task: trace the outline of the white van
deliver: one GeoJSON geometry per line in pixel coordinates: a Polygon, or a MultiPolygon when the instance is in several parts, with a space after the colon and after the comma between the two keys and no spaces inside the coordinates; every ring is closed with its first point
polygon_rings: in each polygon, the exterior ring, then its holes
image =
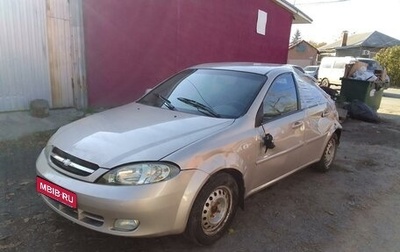
{"type": "MultiPolygon", "coordinates": [[[[366,70],[371,73],[375,74],[376,70],[384,71],[384,69],[375,59],[369,58],[365,58],[357,57],[357,58],[350,56],[344,57],[324,57],[321,61],[318,74],[318,80],[321,86],[328,87],[332,85],[341,85],[341,81],[340,79],[344,76],[346,64],[354,63],[354,62],[358,61],[362,62],[366,64],[366,70]]],[[[386,76],[385,82],[389,83],[391,81],[387,75],[386,76]]]]}
{"type": "Polygon", "coordinates": [[[345,69],[346,64],[357,61],[356,60],[356,58],[348,56],[344,57],[326,57],[322,58],[318,74],[318,82],[319,80],[321,86],[328,87],[331,85],[341,85],[341,82],[340,77],[341,79],[344,75],[345,69]]]}

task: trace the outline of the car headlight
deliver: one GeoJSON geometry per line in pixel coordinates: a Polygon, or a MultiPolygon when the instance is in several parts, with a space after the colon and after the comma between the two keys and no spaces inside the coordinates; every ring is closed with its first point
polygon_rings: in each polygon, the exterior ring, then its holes
{"type": "Polygon", "coordinates": [[[160,162],[147,162],[145,163],[139,163],[124,165],[116,168],[110,171],[104,175],[98,182],[102,184],[125,185],[139,185],[155,183],[173,178],[179,173],[180,169],[175,165],[170,163],[160,162]]]}

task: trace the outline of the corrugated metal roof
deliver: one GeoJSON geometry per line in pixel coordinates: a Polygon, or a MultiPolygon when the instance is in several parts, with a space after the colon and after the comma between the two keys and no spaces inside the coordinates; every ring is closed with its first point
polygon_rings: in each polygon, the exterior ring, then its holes
{"type": "Polygon", "coordinates": [[[393,46],[400,45],[400,40],[398,40],[394,38],[384,34],[377,31],[374,31],[362,44],[362,46],[369,47],[389,47],[393,46]]]}
{"type": "Polygon", "coordinates": [[[302,43],[304,43],[312,48],[314,48],[318,53],[318,49],[312,45],[308,42],[304,40],[300,40],[294,43],[290,44],[289,45],[289,50],[293,48],[302,43]]]}
{"type": "Polygon", "coordinates": [[[341,49],[356,47],[370,47],[381,48],[393,46],[400,45],[400,40],[396,39],[384,34],[377,31],[372,32],[350,35],[347,41],[347,45],[341,48],[342,39],[338,40],[333,43],[318,48],[318,50],[325,50],[343,48],[341,49]]]}

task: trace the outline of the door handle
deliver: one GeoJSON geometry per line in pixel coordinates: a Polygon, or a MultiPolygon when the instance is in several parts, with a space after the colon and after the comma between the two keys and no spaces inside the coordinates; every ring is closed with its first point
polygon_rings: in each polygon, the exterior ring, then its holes
{"type": "Polygon", "coordinates": [[[303,126],[304,122],[302,121],[297,121],[298,122],[294,122],[292,125],[292,129],[298,128],[302,126],[303,126]]]}
{"type": "Polygon", "coordinates": [[[321,117],[327,117],[329,115],[329,111],[326,110],[322,112],[321,117]]]}

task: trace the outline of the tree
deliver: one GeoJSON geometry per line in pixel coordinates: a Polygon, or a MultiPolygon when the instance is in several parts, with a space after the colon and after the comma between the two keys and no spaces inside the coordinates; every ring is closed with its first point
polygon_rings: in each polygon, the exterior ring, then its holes
{"type": "Polygon", "coordinates": [[[300,32],[298,28],[292,38],[291,43],[292,44],[296,43],[302,39],[301,37],[301,33],[300,32]]]}
{"type": "Polygon", "coordinates": [[[395,47],[390,47],[382,49],[376,54],[375,59],[385,68],[390,79],[391,86],[400,87],[400,70],[399,72],[400,66],[400,46],[393,46],[395,47]]]}

